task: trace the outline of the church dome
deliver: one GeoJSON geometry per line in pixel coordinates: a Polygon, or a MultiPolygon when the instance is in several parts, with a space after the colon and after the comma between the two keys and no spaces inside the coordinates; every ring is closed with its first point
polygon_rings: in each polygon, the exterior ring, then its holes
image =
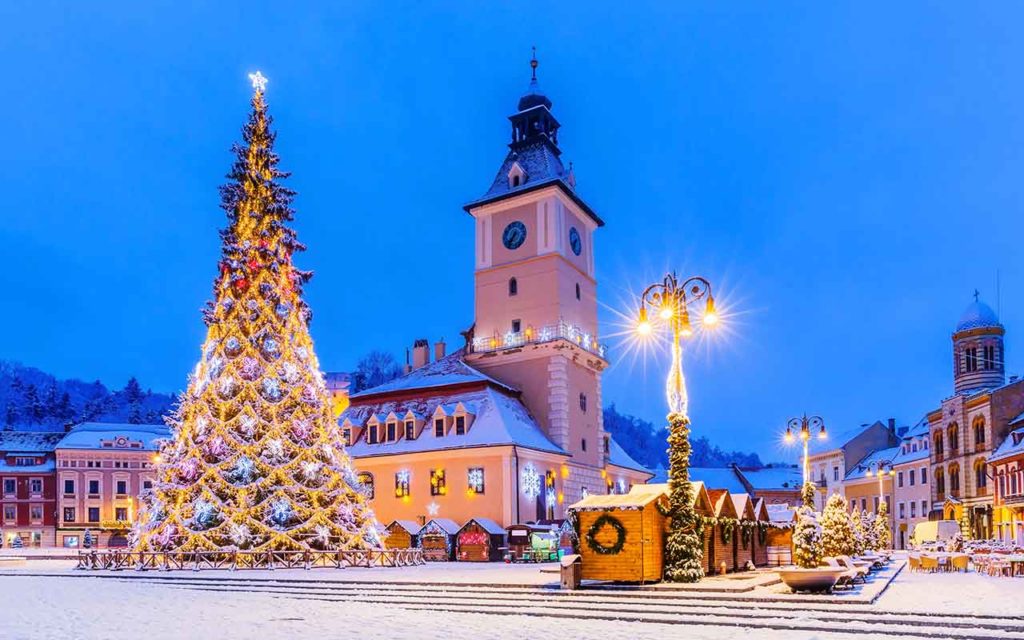
{"type": "Polygon", "coordinates": [[[1001,327],[998,317],[994,310],[986,304],[978,300],[974,300],[965,310],[962,314],[956,326],[955,332],[967,331],[972,329],[992,327],[1001,327]]]}

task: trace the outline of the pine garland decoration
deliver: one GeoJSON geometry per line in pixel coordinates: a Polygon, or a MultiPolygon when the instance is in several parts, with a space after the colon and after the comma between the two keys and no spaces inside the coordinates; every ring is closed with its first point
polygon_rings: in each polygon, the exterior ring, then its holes
{"type": "Polygon", "coordinates": [[[699,581],[704,575],[702,564],[703,554],[703,542],[699,533],[698,516],[693,505],[694,499],[688,471],[691,448],[689,441],[689,420],[683,413],[674,412],[668,415],[669,429],[669,480],[671,521],[665,548],[665,580],[690,583],[699,581]]]}

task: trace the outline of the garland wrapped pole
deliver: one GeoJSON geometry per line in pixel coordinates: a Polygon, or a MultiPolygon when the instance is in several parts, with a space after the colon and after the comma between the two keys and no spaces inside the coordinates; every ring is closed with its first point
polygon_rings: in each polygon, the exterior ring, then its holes
{"type": "Polygon", "coordinates": [[[703,545],[700,522],[694,508],[694,498],[688,471],[691,449],[689,441],[690,423],[687,413],[688,402],[682,365],[682,340],[693,335],[688,308],[690,304],[702,299],[706,299],[701,326],[711,327],[717,324],[718,318],[709,282],[702,277],[694,276],[681,283],[673,273],[666,275],[663,281],[648,286],[641,295],[637,331],[642,336],[651,335],[654,322],[663,322],[670,331],[672,361],[666,384],[666,395],[669,407],[668,422],[669,487],[670,491],[668,513],[670,524],[665,549],[664,579],[676,582],[697,582],[703,577],[703,545]],[[652,308],[655,317],[648,319],[648,307],[652,308]]]}
{"type": "Polygon", "coordinates": [[[302,286],[312,275],[293,266],[292,255],[305,249],[287,223],[294,217],[290,204],[294,194],[279,182],[289,175],[277,168],[278,161],[264,95],[266,79],[259,72],[250,76],[253,83],[252,109],[243,130],[243,144],[234,146],[236,158],[221,194],[229,225],[221,232],[222,254],[214,284],[214,299],[205,311],[207,331],[200,359],[170,423],[172,438],[163,444],[156,460],[154,488],[146,496],[132,536],[137,551],[324,550],[368,550],[382,547],[368,498],[343,447],[309,331],[310,312],[302,297],[302,286]]]}

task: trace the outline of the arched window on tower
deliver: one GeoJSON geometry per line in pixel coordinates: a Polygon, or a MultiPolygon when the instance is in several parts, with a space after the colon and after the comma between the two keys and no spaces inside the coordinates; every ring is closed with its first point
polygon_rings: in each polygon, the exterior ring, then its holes
{"type": "Polygon", "coordinates": [[[974,441],[976,448],[984,448],[985,440],[985,420],[983,416],[977,416],[973,422],[974,441]]]}
{"type": "Polygon", "coordinates": [[[518,286],[517,279],[514,277],[509,279],[508,284],[508,296],[516,296],[518,292],[518,286]]]}
{"type": "Polygon", "coordinates": [[[947,429],[947,436],[949,443],[949,447],[951,455],[955,455],[959,449],[959,435],[958,424],[954,421],[947,429]]]}
{"type": "Polygon", "coordinates": [[[942,468],[938,468],[935,472],[933,480],[936,488],[936,495],[938,500],[945,500],[945,473],[942,468]]]}
{"type": "Polygon", "coordinates": [[[933,438],[934,442],[933,449],[937,457],[941,457],[944,452],[944,448],[943,435],[941,430],[934,432],[933,438]]]}
{"type": "Polygon", "coordinates": [[[950,496],[956,498],[960,498],[960,468],[958,464],[955,463],[949,466],[949,488],[950,496]]]}
{"type": "Polygon", "coordinates": [[[996,368],[995,363],[995,346],[992,344],[983,345],[983,368],[986,370],[992,370],[996,368]]]}

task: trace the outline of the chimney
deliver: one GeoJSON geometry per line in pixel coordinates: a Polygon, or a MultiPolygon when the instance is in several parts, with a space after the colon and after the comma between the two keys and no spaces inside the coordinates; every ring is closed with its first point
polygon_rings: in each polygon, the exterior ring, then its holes
{"type": "Polygon", "coordinates": [[[444,358],[446,354],[446,345],[443,338],[434,344],[434,360],[436,361],[440,360],[444,358]]]}
{"type": "Polygon", "coordinates": [[[896,435],[896,419],[891,417],[887,419],[887,424],[889,431],[896,435]]]}
{"type": "Polygon", "coordinates": [[[412,372],[412,367],[410,363],[410,352],[408,348],[406,348],[405,360],[405,364],[403,368],[403,371],[406,375],[412,372]]]}
{"type": "Polygon", "coordinates": [[[412,368],[413,370],[421,368],[429,363],[429,344],[427,339],[418,339],[414,341],[412,356],[412,368]]]}

